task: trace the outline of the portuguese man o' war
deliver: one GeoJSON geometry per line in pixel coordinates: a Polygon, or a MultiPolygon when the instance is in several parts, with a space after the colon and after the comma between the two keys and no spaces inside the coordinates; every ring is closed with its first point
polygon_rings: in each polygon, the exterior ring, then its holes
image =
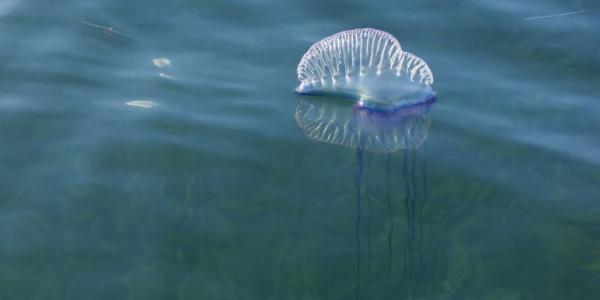
{"type": "Polygon", "coordinates": [[[422,148],[427,139],[431,122],[428,113],[437,96],[432,89],[433,77],[431,70],[421,58],[402,50],[398,41],[390,34],[379,30],[367,28],[344,31],[323,39],[312,46],[303,57],[298,66],[297,72],[300,83],[296,90],[300,94],[330,97],[323,101],[309,97],[303,97],[296,108],[295,116],[297,125],[309,139],[353,148],[356,152],[356,170],[354,177],[356,216],[354,229],[356,240],[356,270],[355,293],[356,299],[364,298],[363,283],[367,290],[370,279],[372,242],[371,233],[372,202],[375,198],[369,174],[377,155],[384,154],[385,162],[384,172],[386,177],[384,194],[389,220],[387,270],[387,276],[390,281],[394,259],[393,255],[394,217],[392,206],[392,179],[392,162],[395,152],[402,151],[402,165],[400,174],[403,179],[406,234],[402,280],[408,297],[412,297],[415,283],[414,278],[420,267],[418,262],[423,262],[421,251],[423,243],[422,205],[418,203],[419,196],[427,201],[425,154],[423,149],[422,177],[423,183],[421,190],[417,185],[417,165],[418,149],[422,148]],[[365,197],[368,211],[366,231],[361,227],[364,223],[362,219],[365,197]],[[367,231],[367,256],[361,249],[362,244],[361,233],[367,231]],[[356,99],[356,104],[352,105],[339,101],[338,97],[356,99]],[[364,276],[363,259],[366,255],[366,275],[364,276]]]}
{"type": "Polygon", "coordinates": [[[425,61],[409,52],[403,51],[397,39],[387,32],[370,28],[343,31],[325,38],[311,46],[301,59],[297,69],[297,73],[300,84],[296,90],[299,94],[335,96],[356,99],[361,106],[378,110],[393,110],[401,107],[424,102],[436,96],[431,87],[433,83],[433,75],[425,61]]]}

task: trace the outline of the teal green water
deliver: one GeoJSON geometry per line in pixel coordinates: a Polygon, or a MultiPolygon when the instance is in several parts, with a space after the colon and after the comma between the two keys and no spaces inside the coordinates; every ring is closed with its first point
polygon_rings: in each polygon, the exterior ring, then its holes
{"type": "Polygon", "coordinates": [[[0,299],[558,299],[596,299],[600,297],[600,60],[600,3],[591,0],[579,1],[315,1],[236,0],[116,1],[0,0],[0,299]],[[437,101],[428,108],[394,115],[374,115],[352,108],[351,103],[294,94],[297,62],[313,43],[340,30],[371,26],[394,34],[405,49],[425,59],[434,73],[437,101]],[[336,138],[335,127],[365,128],[369,147],[336,138]],[[169,58],[170,66],[154,66],[155,58],[169,58]],[[89,24],[113,27],[113,32],[89,24]],[[126,103],[142,101],[142,107],[126,103]]]}

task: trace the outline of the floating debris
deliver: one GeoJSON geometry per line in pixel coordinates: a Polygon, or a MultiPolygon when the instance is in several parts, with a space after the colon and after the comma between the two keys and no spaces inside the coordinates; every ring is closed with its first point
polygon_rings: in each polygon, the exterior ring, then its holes
{"type": "Polygon", "coordinates": [[[572,11],[563,13],[547,15],[530,17],[522,19],[525,21],[537,20],[542,19],[551,18],[569,16],[584,13],[588,11],[587,9],[583,9],[583,10],[572,11]]]}
{"type": "Polygon", "coordinates": [[[117,30],[112,27],[109,27],[103,26],[85,21],[81,21],[81,23],[87,25],[91,27],[102,29],[108,34],[113,34],[113,33],[130,39],[134,39],[133,37],[129,35],[117,30]]]}
{"type": "Polygon", "coordinates": [[[141,108],[152,108],[157,106],[159,105],[155,102],[147,100],[136,100],[132,101],[126,102],[126,105],[129,106],[141,108]]]}
{"type": "Polygon", "coordinates": [[[162,78],[173,80],[175,79],[174,77],[168,74],[164,73],[160,72],[162,73],[157,74],[162,78]]]}
{"type": "Polygon", "coordinates": [[[171,61],[167,58],[154,58],[152,61],[155,66],[160,68],[167,67],[171,66],[171,61]]]}

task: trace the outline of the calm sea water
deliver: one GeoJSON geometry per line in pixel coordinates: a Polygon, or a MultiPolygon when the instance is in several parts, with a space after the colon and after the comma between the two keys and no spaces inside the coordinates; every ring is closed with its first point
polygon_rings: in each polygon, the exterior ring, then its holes
{"type": "Polygon", "coordinates": [[[586,299],[600,298],[600,5],[599,1],[518,0],[424,1],[320,1],[231,0],[117,1],[0,0],[0,299],[586,299]],[[297,62],[313,42],[338,31],[360,27],[374,27],[393,33],[405,48],[426,60],[435,75],[436,102],[427,108],[400,115],[372,115],[335,100],[303,97],[295,94],[297,62]],[[367,148],[332,140],[325,127],[354,118],[384,126],[382,134],[398,140],[367,148]],[[170,65],[159,67],[152,62],[157,58],[168,58],[170,65]]]}

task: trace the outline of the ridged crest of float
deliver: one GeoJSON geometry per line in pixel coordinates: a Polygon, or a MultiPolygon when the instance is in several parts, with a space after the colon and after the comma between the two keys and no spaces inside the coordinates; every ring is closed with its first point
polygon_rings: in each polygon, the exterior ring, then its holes
{"type": "Polygon", "coordinates": [[[403,51],[397,39],[387,32],[370,28],[364,28],[339,32],[316,43],[308,50],[299,63],[297,70],[298,79],[301,81],[301,85],[332,84],[342,80],[351,81],[363,76],[370,76],[393,75],[397,77],[406,77],[412,81],[428,86],[433,83],[433,76],[428,66],[423,60],[411,53],[403,51]]]}
{"type": "Polygon", "coordinates": [[[427,113],[434,100],[420,104],[389,112],[374,111],[356,106],[350,106],[335,100],[329,101],[318,101],[304,98],[297,106],[295,116],[297,124],[309,138],[323,142],[340,145],[351,148],[356,148],[370,152],[391,153],[403,149],[417,149],[424,143],[427,138],[431,120],[427,113]]]}

